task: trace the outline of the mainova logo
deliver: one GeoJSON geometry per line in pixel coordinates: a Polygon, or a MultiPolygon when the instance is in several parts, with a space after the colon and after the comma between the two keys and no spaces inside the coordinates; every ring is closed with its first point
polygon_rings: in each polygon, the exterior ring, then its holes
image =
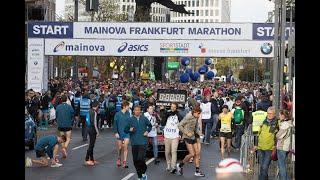
{"type": "Polygon", "coordinates": [[[271,53],[273,49],[273,46],[269,43],[263,43],[260,49],[261,49],[261,52],[265,55],[267,55],[271,53]]]}
{"type": "Polygon", "coordinates": [[[63,41],[61,41],[58,45],[57,44],[53,50],[53,52],[58,52],[58,51],[63,49],[65,45],[65,42],[63,41]]]}
{"type": "Polygon", "coordinates": [[[149,45],[143,44],[128,44],[127,42],[123,42],[121,46],[118,49],[118,53],[121,53],[125,51],[126,50],[131,52],[134,51],[148,51],[149,49],[149,45]]]}
{"type": "Polygon", "coordinates": [[[53,52],[57,52],[62,50],[74,52],[85,51],[91,52],[95,51],[100,52],[104,52],[105,50],[105,46],[103,45],[95,45],[83,43],[67,44],[63,41],[62,41],[58,44],[57,44],[53,50],[53,52]]]}

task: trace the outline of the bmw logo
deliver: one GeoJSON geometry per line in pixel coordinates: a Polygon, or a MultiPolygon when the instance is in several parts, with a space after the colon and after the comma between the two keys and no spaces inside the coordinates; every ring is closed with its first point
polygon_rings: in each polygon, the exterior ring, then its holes
{"type": "Polygon", "coordinates": [[[261,51],[264,55],[268,55],[268,54],[272,53],[273,48],[271,44],[269,43],[264,43],[261,47],[261,51]]]}
{"type": "Polygon", "coordinates": [[[38,63],[38,61],[34,61],[34,65],[37,65],[38,63]]]}

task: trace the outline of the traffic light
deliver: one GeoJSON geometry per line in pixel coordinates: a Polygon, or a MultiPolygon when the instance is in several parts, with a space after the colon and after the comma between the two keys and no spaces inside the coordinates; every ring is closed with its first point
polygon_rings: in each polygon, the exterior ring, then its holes
{"type": "Polygon", "coordinates": [[[286,65],[284,65],[283,74],[283,84],[289,83],[288,70],[288,66],[286,65]]]}

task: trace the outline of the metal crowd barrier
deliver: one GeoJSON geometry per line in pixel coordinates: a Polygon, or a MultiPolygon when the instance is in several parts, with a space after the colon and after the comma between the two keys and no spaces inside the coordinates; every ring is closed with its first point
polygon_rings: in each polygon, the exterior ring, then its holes
{"type": "MultiPolygon", "coordinates": [[[[255,140],[257,140],[257,136],[253,135],[252,131],[252,127],[250,124],[242,137],[240,152],[240,162],[243,167],[246,174],[246,179],[251,180],[257,180],[258,178],[260,169],[259,168],[259,162],[257,152],[250,151],[253,149],[255,140]]],[[[289,178],[290,179],[294,180],[295,178],[295,153],[291,151],[290,151],[287,157],[286,162],[287,173],[289,178]]],[[[279,179],[279,175],[278,162],[276,161],[271,161],[269,168],[268,176],[269,176],[268,180],[277,180],[279,179]]],[[[291,149],[295,150],[294,149],[294,134],[295,136],[294,129],[291,137],[292,147],[291,149]]]]}

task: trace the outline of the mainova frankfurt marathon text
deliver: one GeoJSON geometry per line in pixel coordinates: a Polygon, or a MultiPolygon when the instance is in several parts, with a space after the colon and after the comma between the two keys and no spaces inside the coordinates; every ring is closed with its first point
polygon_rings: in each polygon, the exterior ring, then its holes
{"type": "MultiPolygon", "coordinates": [[[[165,34],[172,35],[184,35],[184,33],[186,28],[178,27],[129,27],[128,29],[124,27],[84,27],[85,33],[86,34],[129,34],[150,35],[156,35],[160,34],[161,35],[165,34]]],[[[211,28],[203,27],[205,28],[200,28],[194,27],[196,28],[187,28],[187,33],[190,35],[241,35],[241,28],[219,28],[215,27],[211,28]]]]}

